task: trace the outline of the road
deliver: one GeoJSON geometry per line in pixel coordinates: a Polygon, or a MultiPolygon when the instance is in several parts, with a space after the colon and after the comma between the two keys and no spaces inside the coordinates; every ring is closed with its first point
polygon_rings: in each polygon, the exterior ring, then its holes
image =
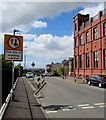
{"type": "MultiPolygon", "coordinates": [[[[104,118],[104,109],[106,106],[105,102],[104,101],[104,91],[106,91],[102,88],[99,88],[95,86],[89,86],[86,84],[80,84],[68,81],[63,80],[59,78],[53,77],[46,77],[47,84],[46,86],[38,96],[39,99],[43,107],[47,114],[48,118],[104,118]]],[[[99,120],[101,119],[97,119],[95,120],[99,120]]]]}

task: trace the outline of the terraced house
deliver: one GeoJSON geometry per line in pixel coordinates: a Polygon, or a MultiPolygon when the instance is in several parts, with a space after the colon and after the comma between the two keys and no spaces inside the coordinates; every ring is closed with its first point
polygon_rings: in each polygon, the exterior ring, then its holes
{"type": "Polygon", "coordinates": [[[106,8],[102,11],[101,11],[95,16],[91,18],[90,18],[88,13],[87,15],[77,14],[74,18],[74,70],[76,71],[74,71],[77,78],[85,78],[94,74],[106,75],[106,8]]]}

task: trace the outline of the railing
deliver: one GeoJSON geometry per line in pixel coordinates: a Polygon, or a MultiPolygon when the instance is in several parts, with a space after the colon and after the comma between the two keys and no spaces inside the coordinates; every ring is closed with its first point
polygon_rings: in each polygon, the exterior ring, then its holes
{"type": "Polygon", "coordinates": [[[96,15],[92,18],[92,21],[94,21],[98,19],[98,14],[96,15]]]}
{"type": "Polygon", "coordinates": [[[84,22],[79,28],[79,30],[83,29],[84,27],[84,22]]]}
{"type": "Polygon", "coordinates": [[[86,23],[85,21],[85,27],[90,24],[90,20],[89,19],[86,23]]]}
{"type": "Polygon", "coordinates": [[[106,7],[102,12],[102,16],[106,14],[106,7]]]}
{"type": "Polygon", "coordinates": [[[0,110],[0,120],[2,120],[4,114],[6,110],[10,100],[12,99],[13,91],[15,88],[17,84],[17,80],[19,79],[17,79],[13,87],[10,91],[10,92],[7,97],[5,102],[2,106],[0,110]]]}
{"type": "MultiPolygon", "coordinates": [[[[85,27],[90,24],[90,20],[88,20],[88,21],[82,24],[79,28],[79,30],[83,29],[85,27]]],[[[92,22],[96,21],[98,18],[98,14],[96,15],[92,18],[92,22]]],[[[102,12],[101,10],[101,14],[102,16],[106,14],[106,7],[102,12]]]]}

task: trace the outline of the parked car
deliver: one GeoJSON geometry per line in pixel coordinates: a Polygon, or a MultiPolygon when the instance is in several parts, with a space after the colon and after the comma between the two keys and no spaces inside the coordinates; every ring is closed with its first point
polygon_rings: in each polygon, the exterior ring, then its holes
{"type": "Polygon", "coordinates": [[[26,75],[27,78],[33,78],[33,73],[31,72],[27,72],[26,75]]]}
{"type": "Polygon", "coordinates": [[[97,84],[100,88],[104,86],[105,84],[106,86],[106,75],[102,75],[94,74],[90,77],[87,77],[86,80],[88,84],[89,85],[93,84],[97,84]]]}

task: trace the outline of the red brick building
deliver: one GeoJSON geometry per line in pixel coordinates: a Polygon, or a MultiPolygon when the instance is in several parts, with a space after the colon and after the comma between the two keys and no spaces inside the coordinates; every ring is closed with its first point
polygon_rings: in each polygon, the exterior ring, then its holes
{"type": "Polygon", "coordinates": [[[97,15],[92,18],[89,17],[89,14],[86,15],[78,14],[74,17],[74,69],[75,74],[77,77],[78,78],[86,78],[87,76],[91,76],[91,74],[99,74],[106,75],[106,9],[103,10],[98,13],[97,14],[97,15]]]}

